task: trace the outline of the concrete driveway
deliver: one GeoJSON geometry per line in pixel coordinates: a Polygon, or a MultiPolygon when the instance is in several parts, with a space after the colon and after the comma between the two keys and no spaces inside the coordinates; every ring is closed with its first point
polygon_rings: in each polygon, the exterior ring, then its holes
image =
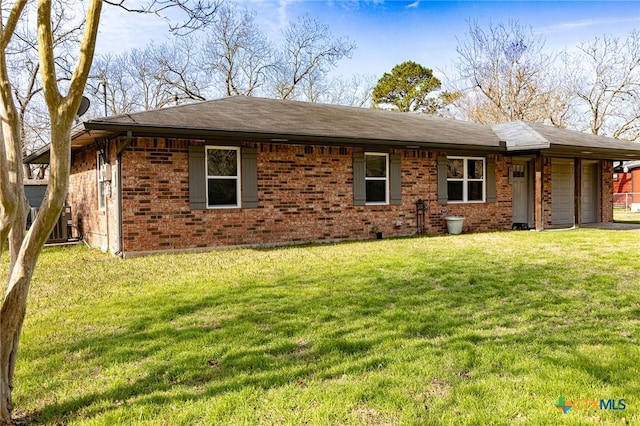
{"type": "Polygon", "coordinates": [[[585,228],[604,229],[609,230],[617,230],[621,231],[628,230],[640,230],[640,224],[633,223],[617,222],[612,223],[604,223],[584,224],[580,227],[585,228]]]}

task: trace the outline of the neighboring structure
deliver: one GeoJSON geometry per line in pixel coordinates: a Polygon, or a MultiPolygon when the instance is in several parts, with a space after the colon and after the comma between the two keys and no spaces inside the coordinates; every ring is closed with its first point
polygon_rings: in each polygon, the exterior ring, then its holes
{"type": "MultiPolygon", "coordinates": [[[[30,228],[45,196],[48,184],[48,180],[24,179],[24,190],[30,209],[27,215],[26,228],[30,228]]],[[[48,239],[46,244],[59,243],[78,242],[81,238],[74,234],[72,228],[70,207],[65,206],[58,221],[55,226],[48,239]]]]}
{"type": "Polygon", "coordinates": [[[25,196],[31,208],[27,216],[27,229],[29,229],[45,195],[48,183],[48,181],[46,180],[25,179],[24,184],[24,188],[25,196]]]}
{"type": "MultiPolygon", "coordinates": [[[[421,199],[426,207],[425,224],[428,233],[446,233],[445,216],[465,215],[465,231],[509,230],[515,225],[539,229],[612,221],[613,160],[640,158],[640,145],[603,137],[521,122],[488,126],[424,115],[299,102],[243,97],[229,98],[87,121],[72,139],[72,174],[68,201],[72,208],[73,221],[90,244],[124,255],[170,250],[184,250],[231,246],[283,244],[372,238],[376,230],[387,236],[415,235],[419,227],[421,199]]],[[[48,162],[48,151],[43,150],[27,158],[28,162],[48,162]]]]}
{"type": "Polygon", "coordinates": [[[613,176],[613,183],[614,203],[616,207],[629,209],[635,212],[640,212],[640,161],[626,161],[616,165],[613,176]]]}

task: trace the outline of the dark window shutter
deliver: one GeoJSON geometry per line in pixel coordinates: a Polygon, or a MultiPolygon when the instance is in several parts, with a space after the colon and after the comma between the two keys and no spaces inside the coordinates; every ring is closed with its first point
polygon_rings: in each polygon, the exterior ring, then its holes
{"type": "Polygon", "coordinates": [[[390,157],[390,205],[400,205],[402,202],[402,190],[401,181],[402,177],[401,172],[401,156],[397,154],[391,154],[390,157]]]}
{"type": "Polygon", "coordinates": [[[353,158],[353,183],[354,201],[354,205],[365,205],[366,200],[365,181],[365,162],[364,153],[354,153],[353,158]]]}
{"type": "Polygon", "coordinates": [[[258,208],[258,195],[257,172],[257,150],[254,148],[242,148],[241,153],[241,181],[242,199],[241,208],[258,208]]]}
{"type": "Polygon", "coordinates": [[[206,209],[206,184],[205,161],[205,150],[203,146],[189,146],[189,196],[190,208],[193,210],[206,209]]]}
{"type": "Polygon", "coordinates": [[[437,183],[438,203],[442,205],[446,205],[448,201],[448,188],[447,184],[448,162],[447,157],[442,156],[437,158],[437,183]]]}
{"type": "Polygon", "coordinates": [[[486,186],[487,190],[486,199],[488,203],[496,203],[496,189],[495,168],[496,166],[495,159],[491,158],[487,158],[487,171],[486,186]]]}

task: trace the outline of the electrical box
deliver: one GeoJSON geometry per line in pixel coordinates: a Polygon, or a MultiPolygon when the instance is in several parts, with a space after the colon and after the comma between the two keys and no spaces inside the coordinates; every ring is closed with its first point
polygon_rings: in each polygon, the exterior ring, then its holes
{"type": "Polygon", "coordinates": [[[112,179],[112,173],[111,164],[102,164],[100,172],[102,182],[103,181],[111,181],[112,179]]]}

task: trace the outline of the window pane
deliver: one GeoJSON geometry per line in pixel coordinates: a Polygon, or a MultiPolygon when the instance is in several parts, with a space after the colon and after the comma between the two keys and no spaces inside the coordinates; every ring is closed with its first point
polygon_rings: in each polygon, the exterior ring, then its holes
{"type": "Polygon", "coordinates": [[[366,180],[366,202],[386,202],[386,181],[382,180],[366,180]]]}
{"type": "Polygon", "coordinates": [[[208,149],[207,154],[208,176],[237,176],[237,150],[215,149],[208,149]]]}
{"type": "Polygon", "coordinates": [[[231,205],[237,205],[237,179],[208,179],[208,206],[231,205]]]}
{"type": "Polygon", "coordinates": [[[374,155],[365,155],[366,167],[366,177],[386,177],[386,156],[374,155]]]}
{"type": "Polygon", "coordinates": [[[447,178],[456,178],[463,179],[464,163],[464,159],[448,159],[448,167],[447,178]]]}
{"type": "Polygon", "coordinates": [[[463,201],[463,181],[447,181],[448,189],[448,201],[463,201]]]}
{"type": "Polygon", "coordinates": [[[468,178],[471,179],[482,179],[483,177],[483,160],[470,160],[472,159],[468,160],[468,178]]]}
{"type": "Polygon", "coordinates": [[[468,201],[483,201],[483,182],[479,181],[474,181],[472,182],[468,182],[468,201]]]}

